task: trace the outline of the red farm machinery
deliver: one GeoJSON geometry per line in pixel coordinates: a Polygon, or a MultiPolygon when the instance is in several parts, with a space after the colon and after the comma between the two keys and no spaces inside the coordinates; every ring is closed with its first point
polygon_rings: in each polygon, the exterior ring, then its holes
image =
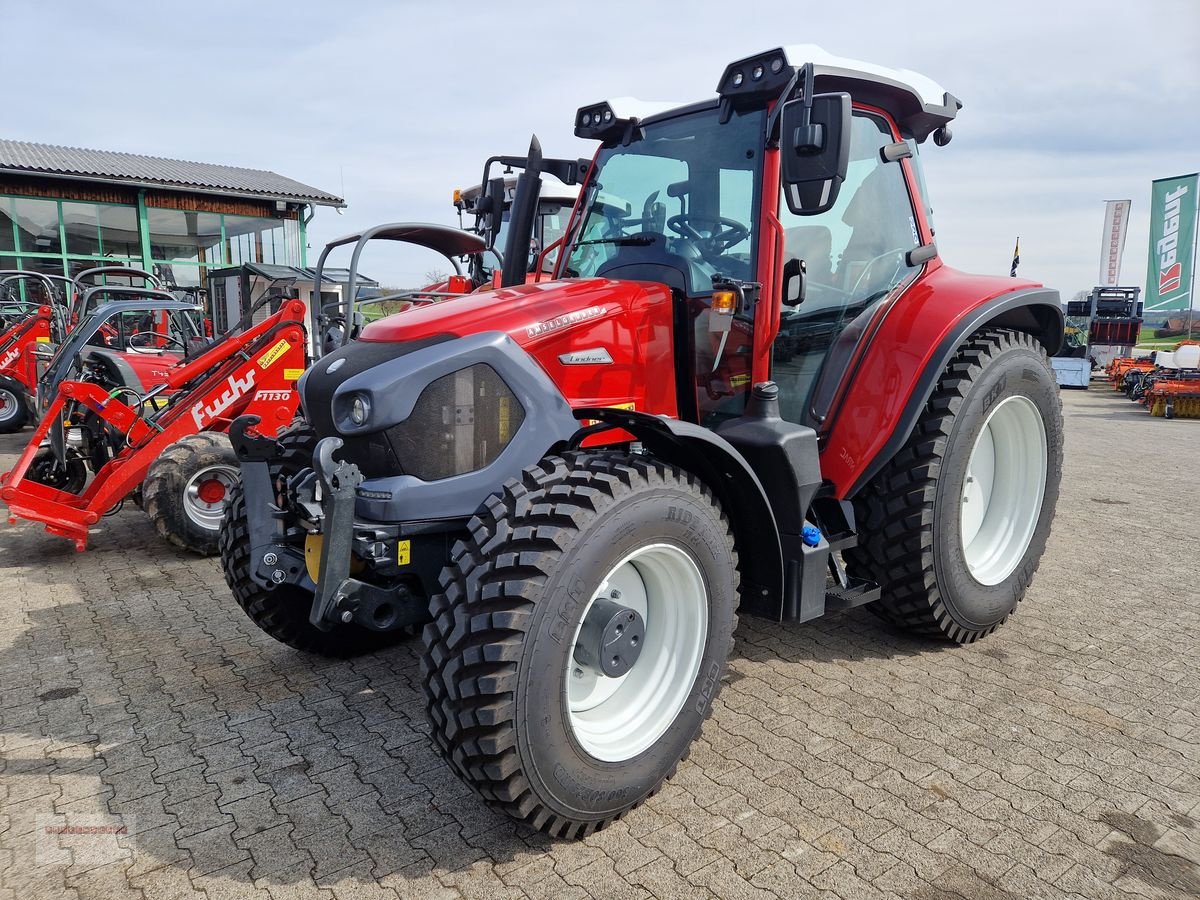
{"type": "Polygon", "coordinates": [[[202,335],[200,309],[152,287],[91,288],[82,294],[76,326],[45,363],[37,382],[36,406],[41,421],[13,469],[0,477],[0,498],[9,508],[10,522],[22,518],[43,523],[48,532],[71,539],[79,550],[85,549],[90,528],[131,498],[144,508],[160,534],[178,546],[203,554],[214,552],[226,494],[239,472],[225,432],[232,418],[247,412],[258,416],[262,432],[272,434],[295,415],[298,400],[293,386],[305,367],[303,303],[289,300],[259,325],[232,332],[212,343],[202,335]],[[89,302],[104,290],[124,298],[94,305],[89,302]]]}
{"type": "Polygon", "coordinates": [[[658,789],[687,753],[718,695],[738,612],[795,622],[866,604],[889,622],[916,633],[968,643],[991,633],[1015,611],[1043,555],[1058,493],[1062,453],[1062,411],[1049,360],[1064,340],[1059,295],[1031,281],[963,274],[942,263],[920,178],[918,146],[947,143],[960,102],[923,77],[779,48],[728,64],[713,98],[680,108],[627,112],[617,102],[585,105],[574,116],[575,135],[600,142],[590,163],[543,158],[535,140],[517,181],[499,286],[368,323],[359,338],[316,361],[298,385],[304,417],[275,440],[251,435],[243,418],[230,430],[242,469],[221,534],[222,563],[233,595],[260,629],[300,650],[341,656],[383,646],[423,623],[423,674],[432,736],[453,769],[501,811],[556,836],[581,837],[621,816],[658,789]],[[582,187],[551,276],[529,284],[528,253],[542,172],[582,187]]]}
{"type": "Polygon", "coordinates": [[[60,342],[67,329],[68,301],[51,278],[41,273],[21,270],[0,270],[0,434],[14,433],[25,426],[31,414],[30,399],[35,389],[37,377],[36,350],[45,345],[60,342]]]}

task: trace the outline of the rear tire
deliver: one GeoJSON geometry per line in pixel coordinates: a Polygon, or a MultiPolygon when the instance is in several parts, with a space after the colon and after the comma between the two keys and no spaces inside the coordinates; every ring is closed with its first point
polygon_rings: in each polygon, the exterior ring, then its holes
{"type": "Polygon", "coordinates": [[[844,554],[849,573],[879,583],[883,597],[870,608],[889,622],[914,632],[969,643],[991,633],[1008,618],[1024,595],[1043,555],[1056,505],[1061,473],[1063,434],[1061,403],[1052,368],[1042,346],[1030,335],[1011,330],[991,328],[978,331],[963,344],[941,378],[906,445],[854,499],[860,544],[844,554]]]}
{"type": "MultiPolygon", "coordinates": [[[[410,636],[412,631],[374,632],[354,624],[337,626],[329,631],[321,631],[308,621],[314,594],[288,583],[269,591],[250,579],[249,568],[251,546],[243,492],[239,480],[230,493],[225,518],[219,535],[219,547],[225,580],[238,604],[255,625],[276,640],[297,650],[333,658],[346,658],[372,652],[392,645],[410,636]]],[[[299,419],[279,433],[277,441],[282,450],[281,458],[271,466],[271,480],[281,491],[287,478],[312,465],[313,454],[318,438],[305,421],[299,419]]]]}
{"type": "Polygon", "coordinates": [[[173,545],[203,556],[213,555],[218,549],[218,536],[228,493],[239,478],[238,462],[227,435],[211,431],[182,437],[150,466],[142,486],[142,506],[158,533],[173,545]]]}
{"type": "Polygon", "coordinates": [[[519,820],[555,836],[579,838],[614,821],[655,793],[687,755],[711,709],[732,643],[738,597],[737,557],[728,521],[708,489],[687,472],[645,456],[608,453],[581,453],[545,459],[491,497],[471,521],[468,538],[457,543],[440,580],[444,592],[431,600],[432,622],[425,627],[422,672],[433,736],[450,765],[491,804],[519,820]],[[604,597],[642,613],[645,627],[642,647],[625,674],[607,676],[580,662],[581,625],[604,597]]]}
{"type": "Polygon", "coordinates": [[[14,379],[6,376],[0,376],[0,434],[14,433],[22,429],[28,421],[29,417],[27,394],[23,385],[14,379]]]}

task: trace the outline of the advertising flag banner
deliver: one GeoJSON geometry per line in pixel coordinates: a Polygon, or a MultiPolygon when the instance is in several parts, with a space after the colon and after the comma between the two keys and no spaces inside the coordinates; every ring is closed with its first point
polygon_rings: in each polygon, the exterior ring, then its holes
{"type": "Polygon", "coordinates": [[[1125,241],[1128,218],[1131,205],[1131,200],[1109,200],[1106,205],[1102,245],[1100,275],[1096,285],[1106,287],[1119,285],[1119,276],[1125,241]]]}
{"type": "Polygon", "coordinates": [[[1145,313],[1162,313],[1191,309],[1196,231],[1198,173],[1187,175],[1153,181],[1150,211],[1150,232],[1145,299],[1145,313]]]}

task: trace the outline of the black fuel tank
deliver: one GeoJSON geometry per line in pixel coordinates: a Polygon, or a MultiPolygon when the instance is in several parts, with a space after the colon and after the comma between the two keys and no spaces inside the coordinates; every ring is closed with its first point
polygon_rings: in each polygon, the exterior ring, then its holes
{"type": "Polygon", "coordinates": [[[719,426],[715,431],[742,454],[764,486],[781,534],[799,535],[805,523],[806,513],[822,481],[820,469],[817,436],[812,428],[781,420],[779,415],[778,386],[770,381],[754,385],[744,414],[719,426]]]}

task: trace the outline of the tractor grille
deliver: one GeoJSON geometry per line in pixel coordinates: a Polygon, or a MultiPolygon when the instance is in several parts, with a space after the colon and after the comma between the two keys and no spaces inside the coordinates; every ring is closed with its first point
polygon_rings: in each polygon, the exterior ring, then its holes
{"type": "Polygon", "coordinates": [[[524,421],[525,412],[516,397],[496,371],[486,364],[475,364],[437,379],[424,389],[408,419],[384,431],[394,458],[402,462],[404,472],[426,481],[432,481],[477,470],[495,461],[524,421]]]}

